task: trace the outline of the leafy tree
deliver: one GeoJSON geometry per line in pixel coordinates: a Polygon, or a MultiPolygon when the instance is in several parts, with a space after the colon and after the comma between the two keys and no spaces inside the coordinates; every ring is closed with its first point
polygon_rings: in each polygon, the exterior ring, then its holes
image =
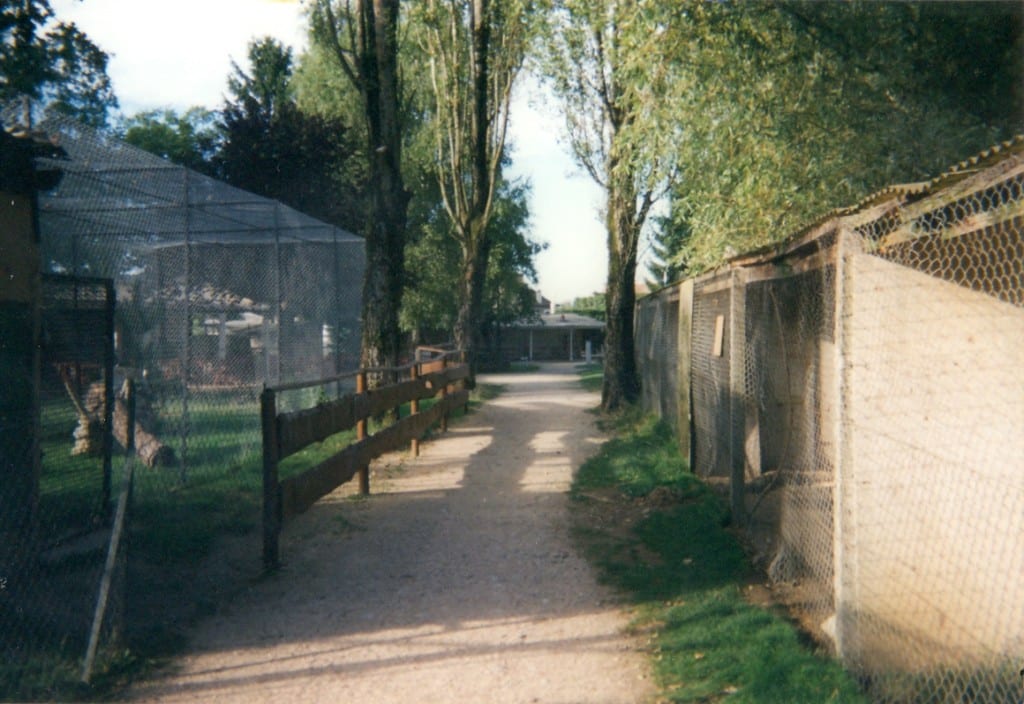
{"type": "Polygon", "coordinates": [[[664,68],[641,54],[659,28],[649,20],[649,5],[623,0],[557,0],[549,26],[546,72],[566,116],[569,141],[576,159],[606,193],[605,218],[609,262],[606,295],[606,333],[602,408],[609,412],[637,399],[639,392],[633,337],[634,283],[640,234],[651,208],[668,176],[661,133],[654,129],[646,116],[651,94],[662,84],[664,68]]]}
{"type": "Polygon", "coordinates": [[[404,253],[410,193],[406,189],[402,171],[401,88],[398,65],[399,37],[399,0],[314,0],[310,8],[311,36],[314,44],[319,45],[358,94],[364,127],[369,207],[365,224],[367,264],[363,293],[362,365],[368,367],[390,367],[397,364],[401,343],[398,319],[403,285],[404,253]]]}
{"type": "MultiPolygon", "coordinates": [[[[533,258],[544,248],[529,238],[528,186],[502,181],[496,191],[492,217],[488,224],[488,237],[491,243],[480,321],[482,349],[493,358],[502,327],[528,316],[533,308],[533,294],[528,283],[537,281],[533,258]]],[[[458,242],[450,233],[451,223],[438,207],[433,219],[422,227],[420,236],[407,249],[407,287],[403,296],[402,327],[411,334],[414,344],[446,337],[458,318],[460,303],[459,281],[461,252],[458,242]]]]}
{"type": "Polygon", "coordinates": [[[36,101],[45,107],[71,116],[86,124],[96,127],[106,127],[110,110],[117,108],[117,101],[106,72],[109,57],[72,23],[56,21],[49,0],[1,0],[0,5],[0,102],[5,103],[17,98],[24,101],[22,122],[31,124],[31,102],[36,101]]]}
{"type": "Polygon", "coordinates": [[[227,83],[231,94],[221,113],[222,142],[214,159],[217,174],[233,185],[279,200],[302,211],[347,228],[359,231],[363,222],[361,184],[362,170],[356,162],[354,140],[346,125],[338,118],[304,112],[297,105],[291,83],[293,74],[291,51],[272,38],[266,37],[249,43],[249,72],[236,65],[227,83]]]}
{"type": "Polygon", "coordinates": [[[606,309],[606,298],[604,293],[596,292],[590,296],[580,297],[575,298],[571,304],[566,308],[566,312],[571,312],[591,317],[603,321],[605,317],[606,309]]]}
{"type": "Polygon", "coordinates": [[[696,3],[681,7],[651,6],[659,32],[646,46],[647,60],[668,69],[665,89],[647,103],[647,114],[674,143],[670,151],[683,170],[672,189],[672,217],[677,227],[688,228],[691,235],[666,254],[671,263],[697,272],[718,265],[728,253],[771,243],[833,207],[848,205],[884,185],[925,179],[956,161],[1014,133],[1022,127],[1021,90],[1024,80],[1020,5],[1015,3],[749,3],[696,3]]]}
{"type": "Polygon", "coordinates": [[[466,351],[475,368],[484,314],[484,294],[493,244],[490,226],[503,157],[512,85],[522,65],[529,36],[528,20],[532,5],[526,0],[426,0],[416,18],[425,26],[423,49],[429,60],[437,177],[443,206],[460,249],[458,289],[459,306],[454,328],[455,343],[466,351]]]}
{"type": "Polygon", "coordinates": [[[217,113],[197,105],[180,114],[171,109],[143,111],[123,120],[119,127],[121,138],[128,143],[180,165],[213,176],[215,172],[213,160],[222,139],[217,113]]]}
{"type": "Polygon", "coordinates": [[[688,223],[674,220],[669,216],[658,216],[651,219],[654,225],[652,236],[652,260],[647,263],[649,288],[655,289],[667,286],[685,277],[687,270],[686,263],[677,256],[678,252],[683,251],[692,233],[688,223]]]}

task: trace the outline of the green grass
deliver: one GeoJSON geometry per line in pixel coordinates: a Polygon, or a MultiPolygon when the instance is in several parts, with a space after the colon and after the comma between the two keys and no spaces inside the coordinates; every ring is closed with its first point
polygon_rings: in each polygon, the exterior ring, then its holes
{"type": "Polygon", "coordinates": [[[594,392],[601,391],[603,380],[603,369],[602,365],[593,363],[579,365],[575,368],[579,374],[581,383],[586,390],[594,392]]]}
{"type": "MultiPolygon", "coordinates": [[[[173,579],[184,579],[210,552],[220,536],[251,534],[259,529],[262,512],[262,446],[258,400],[253,392],[193,392],[188,401],[187,464],[158,468],[136,467],[129,545],[133,565],[149,565],[133,583],[133,591],[180,592],[177,598],[193,598],[190,585],[173,586],[173,579]],[[168,580],[167,584],[148,585],[145,580],[168,580]]],[[[148,657],[170,653],[182,642],[176,630],[143,623],[145,642],[130,641],[132,649],[101,660],[94,688],[84,688],[77,682],[84,646],[58,634],[44,640],[37,629],[24,631],[33,642],[25,641],[17,656],[0,665],[0,700],[77,700],[101,694],[147,664],[148,657]]],[[[43,530],[53,537],[100,523],[104,512],[102,504],[102,460],[95,457],[71,457],[72,433],[78,419],[68,399],[58,397],[46,402],[41,410],[44,460],[40,481],[40,513],[43,530]]],[[[279,470],[282,478],[303,472],[349,445],[356,438],[353,430],[334,435],[282,461],[279,470]]],[[[146,420],[147,429],[168,444],[180,461],[183,409],[180,402],[168,402],[146,420]]],[[[470,394],[470,410],[503,391],[500,386],[482,384],[470,394]]],[[[114,500],[121,485],[123,450],[115,445],[113,480],[114,500]]],[[[419,403],[425,411],[438,401],[431,399],[419,403]]],[[[456,419],[466,412],[458,407],[449,418],[456,419]]],[[[13,626],[0,611],[0,625],[13,626]]],[[[403,418],[411,412],[408,403],[400,410],[403,418]]],[[[258,552],[253,553],[254,571],[259,562],[258,552]]],[[[371,433],[379,426],[370,421],[371,433]]],[[[103,560],[103,554],[88,559],[103,560]]]]}
{"type": "Polygon", "coordinates": [[[734,702],[774,704],[780,702],[866,702],[854,680],[832,659],[809,648],[795,627],[781,614],[746,602],[743,591],[754,575],[745,555],[728,526],[730,515],[720,500],[685,468],[670,432],[664,424],[633,412],[615,418],[609,428],[616,436],[579,470],[573,489],[577,533],[606,581],[626,594],[637,605],[636,629],[650,633],[654,668],[663,700],[674,702],[734,702]],[[624,511],[635,517],[631,530],[622,530],[624,511]],[[594,500],[599,491],[613,499],[594,500]]]}
{"type": "Polygon", "coordinates": [[[515,373],[526,373],[535,372],[540,369],[540,365],[530,362],[514,361],[510,363],[508,372],[515,373]]]}

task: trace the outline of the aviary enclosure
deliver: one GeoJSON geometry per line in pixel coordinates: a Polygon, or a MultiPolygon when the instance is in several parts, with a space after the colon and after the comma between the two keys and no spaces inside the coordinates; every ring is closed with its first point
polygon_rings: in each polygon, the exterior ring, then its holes
{"type": "MultiPolygon", "coordinates": [[[[61,153],[36,160],[36,169],[61,172],[57,187],[37,193],[40,268],[44,275],[40,299],[39,440],[42,458],[36,479],[21,498],[33,513],[31,535],[22,536],[27,557],[20,570],[6,564],[0,577],[0,632],[5,633],[0,671],[0,693],[38,694],[40,685],[82,658],[114,503],[120,490],[128,409],[122,389],[128,376],[135,382],[135,434],[137,454],[130,531],[134,568],[118,571],[121,588],[129,577],[147,585],[144,595],[114,588],[113,614],[172,608],[189,570],[217,536],[246,533],[260,525],[261,447],[259,396],[264,385],[320,379],[358,366],[364,240],[276,202],[235,188],[153,156],[65,118],[49,117],[31,127],[32,138],[57,145],[61,153]]],[[[319,397],[345,392],[340,383],[303,392],[319,397]]],[[[310,399],[284,396],[279,401],[285,410],[310,399]]],[[[125,622],[114,617],[108,630],[125,622]]]]}

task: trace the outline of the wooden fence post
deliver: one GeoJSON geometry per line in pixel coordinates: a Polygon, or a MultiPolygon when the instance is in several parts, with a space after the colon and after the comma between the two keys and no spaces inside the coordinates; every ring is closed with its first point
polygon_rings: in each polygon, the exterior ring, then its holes
{"type": "MultiPolygon", "coordinates": [[[[440,396],[441,398],[440,403],[444,404],[444,411],[442,415],[440,428],[442,432],[447,432],[448,428],[448,418],[449,410],[447,407],[448,384],[446,383],[442,385],[440,396]]],[[[447,357],[442,357],[442,371],[446,370],[449,363],[447,357]]]]}
{"type": "MultiPolygon", "coordinates": [[[[359,479],[359,490],[362,495],[369,495],[370,491],[369,482],[369,465],[360,467],[358,471],[359,479]]],[[[360,370],[356,377],[356,394],[364,394],[366,390],[366,371],[360,370]]],[[[357,442],[365,440],[367,427],[365,418],[358,421],[356,427],[356,438],[357,442]]]]}
{"type": "MultiPolygon", "coordinates": [[[[467,360],[468,358],[465,350],[460,350],[460,356],[461,364],[468,364],[467,360]]],[[[468,415],[470,407],[469,404],[469,398],[468,395],[463,409],[464,415],[468,415]]],[[[460,383],[462,389],[466,389],[468,386],[468,379],[463,379],[460,383]]],[[[475,374],[471,375],[474,387],[475,387],[476,379],[475,374]]]]}
{"type": "MultiPolygon", "coordinates": [[[[414,457],[419,457],[419,436],[414,436],[411,442],[411,450],[414,457]]],[[[417,396],[410,403],[410,415],[415,416],[419,411],[419,401],[417,396]]],[[[419,370],[419,363],[415,361],[411,368],[410,372],[412,380],[416,380],[420,377],[419,370]]]]}
{"type": "Polygon", "coordinates": [[[279,452],[277,437],[276,397],[272,389],[265,388],[261,395],[261,416],[263,448],[263,561],[265,570],[273,570],[279,566],[278,540],[280,531],[280,507],[278,466],[279,452]]]}

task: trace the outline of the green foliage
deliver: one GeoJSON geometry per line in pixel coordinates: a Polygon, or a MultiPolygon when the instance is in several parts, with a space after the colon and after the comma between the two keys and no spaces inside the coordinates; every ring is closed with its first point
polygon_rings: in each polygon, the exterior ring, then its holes
{"type": "MultiPolygon", "coordinates": [[[[442,208],[450,223],[446,232],[458,242],[457,310],[453,332],[455,343],[466,350],[475,370],[483,335],[489,323],[487,293],[492,256],[496,194],[502,184],[501,171],[504,156],[512,87],[521,68],[531,36],[529,20],[533,4],[528,0],[453,2],[428,0],[413,10],[412,19],[422,27],[421,51],[429,70],[428,109],[432,115],[427,128],[433,138],[436,177],[442,208]]],[[[509,287],[491,286],[491,294],[509,287]]],[[[522,300],[521,290],[517,290],[514,297],[522,300]]]]}
{"type": "Polygon", "coordinates": [[[641,416],[634,409],[615,418],[614,425],[616,436],[604,445],[600,454],[587,461],[581,469],[574,485],[576,489],[583,490],[614,485],[628,496],[645,496],[658,486],[686,486],[688,491],[692,484],[692,477],[683,472],[683,464],[674,445],[669,427],[652,416],[641,416]]]}
{"type": "MultiPolygon", "coordinates": [[[[503,182],[496,193],[493,215],[488,225],[488,235],[491,239],[487,276],[483,295],[484,307],[480,327],[488,332],[527,316],[532,309],[533,296],[527,282],[536,280],[534,257],[543,247],[529,238],[528,187],[521,183],[503,182]]],[[[420,227],[417,238],[406,247],[406,288],[404,292],[401,319],[403,329],[413,335],[414,340],[427,339],[432,331],[444,338],[453,327],[458,313],[459,300],[460,250],[457,240],[449,235],[450,222],[435,210],[435,217],[420,227]]]]}
{"type": "Polygon", "coordinates": [[[126,142],[175,163],[205,174],[215,175],[213,160],[222,139],[217,113],[196,105],[180,115],[173,109],[143,111],[123,120],[119,126],[120,137],[126,142]]]}
{"type": "Polygon", "coordinates": [[[635,73],[652,63],[666,68],[660,91],[644,91],[651,120],[673,145],[665,152],[681,169],[671,194],[671,217],[677,228],[688,228],[690,235],[678,243],[669,228],[659,258],[684,270],[700,271],[716,265],[731,254],[776,241],[831,208],[853,204],[872,191],[892,183],[922,180],[1022,128],[1021,102],[1022,66],[1021,7],[1014,3],[870,3],[752,2],[690,4],[684,9],[662,5],[650,9],[660,29],[647,42],[645,63],[632,67],[635,73]]]}
{"type": "Polygon", "coordinates": [[[578,374],[579,372],[581,385],[588,391],[595,392],[600,391],[603,383],[603,368],[598,364],[593,364],[589,365],[581,365],[577,367],[578,374]]]}
{"type": "Polygon", "coordinates": [[[647,263],[648,275],[647,284],[653,291],[685,278],[687,271],[685,264],[676,259],[675,255],[686,248],[692,235],[692,230],[687,222],[674,220],[667,216],[658,216],[653,219],[652,245],[651,256],[647,263]]]}
{"type": "Polygon", "coordinates": [[[266,37],[249,43],[249,71],[235,65],[229,81],[230,97],[222,110],[223,141],[214,161],[219,176],[236,186],[279,200],[299,210],[357,232],[362,231],[364,220],[364,164],[359,157],[354,135],[340,118],[321,113],[305,112],[298,107],[292,82],[292,52],[273,38],[266,37]]]}
{"type": "Polygon", "coordinates": [[[590,296],[580,297],[575,298],[571,304],[563,310],[587,316],[601,321],[605,321],[606,311],[606,302],[604,293],[596,292],[590,296]]]}
{"type": "Polygon", "coordinates": [[[753,573],[735,536],[723,527],[728,523],[728,511],[719,498],[687,470],[677,451],[671,431],[662,423],[633,410],[610,421],[616,436],[580,468],[573,487],[579,532],[607,582],[624,591],[637,603],[640,615],[635,626],[652,634],[653,659],[662,701],[683,702],[731,701],[770,704],[777,702],[866,702],[853,679],[835,662],[807,649],[792,624],[775,612],[749,604],[743,597],[743,588],[753,573]],[[616,489],[629,497],[598,505],[589,496],[600,489],[616,489]],[[631,531],[621,528],[629,511],[640,516],[631,531]],[[579,518],[584,510],[593,510],[593,519],[579,518]],[[637,502],[646,507],[640,512],[635,507],[637,502]]]}
{"type": "Polygon", "coordinates": [[[604,347],[605,375],[602,396],[602,408],[610,412],[637,399],[639,392],[632,332],[635,297],[635,277],[640,236],[655,201],[671,176],[662,134],[649,119],[651,95],[661,91],[664,69],[643,53],[644,45],[657,30],[646,4],[617,0],[556,0],[547,28],[543,69],[566,117],[568,141],[578,162],[603,189],[605,197],[604,217],[608,244],[607,312],[604,347]]]}
{"type": "Polygon", "coordinates": [[[90,126],[103,127],[107,124],[109,112],[118,105],[106,71],[109,57],[72,23],[57,21],[48,0],[7,0],[0,5],[0,104],[18,98],[32,99],[44,107],[69,115],[90,126]]]}

